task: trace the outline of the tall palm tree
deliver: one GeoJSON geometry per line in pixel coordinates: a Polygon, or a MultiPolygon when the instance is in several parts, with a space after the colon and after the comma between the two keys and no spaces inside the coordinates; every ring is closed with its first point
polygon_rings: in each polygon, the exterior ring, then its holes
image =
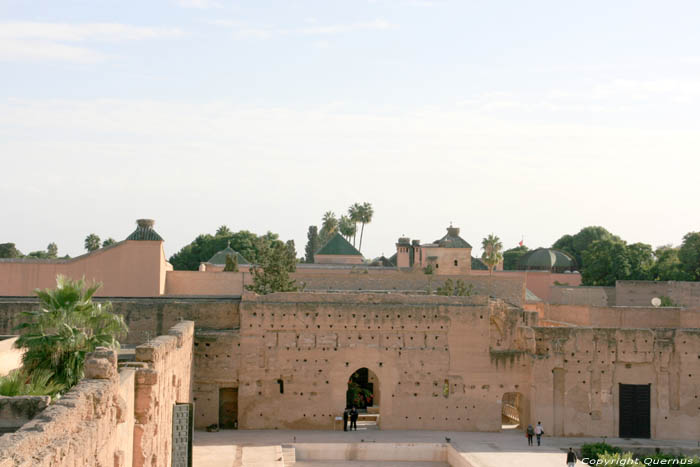
{"type": "Polygon", "coordinates": [[[498,236],[490,234],[482,240],[482,245],[483,251],[482,256],[482,260],[489,268],[490,276],[496,266],[503,258],[502,250],[503,246],[498,236]]]}
{"type": "Polygon", "coordinates": [[[95,251],[96,250],[100,248],[100,237],[93,233],[90,233],[85,239],[84,243],[85,249],[89,252],[95,251]]]}
{"type": "Polygon", "coordinates": [[[327,211],[324,215],[322,221],[322,227],[319,235],[321,240],[321,243],[324,244],[329,240],[338,229],[338,221],[335,215],[332,211],[327,211]]]}
{"type": "Polygon", "coordinates": [[[361,213],[362,207],[359,203],[355,203],[349,207],[348,212],[348,216],[353,223],[355,227],[355,231],[353,235],[353,246],[355,246],[355,242],[357,229],[357,225],[361,220],[361,213]]]}
{"type": "Polygon", "coordinates": [[[361,253],[362,245],[363,235],[365,224],[370,223],[373,217],[374,211],[373,213],[373,208],[371,204],[366,202],[361,205],[360,213],[361,231],[361,235],[359,245],[359,250],[361,253]]]}
{"type": "Polygon", "coordinates": [[[225,225],[221,225],[217,230],[215,235],[218,236],[229,237],[233,234],[229,227],[225,225]]]}
{"type": "Polygon", "coordinates": [[[348,240],[349,240],[355,235],[356,231],[356,225],[347,215],[342,215],[339,220],[339,230],[342,235],[348,240]]]}

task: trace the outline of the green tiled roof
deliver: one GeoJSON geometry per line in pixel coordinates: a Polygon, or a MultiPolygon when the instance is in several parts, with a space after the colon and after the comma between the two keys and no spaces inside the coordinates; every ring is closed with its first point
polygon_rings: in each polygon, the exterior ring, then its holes
{"type": "Polygon", "coordinates": [[[447,229],[448,233],[440,239],[433,242],[444,248],[472,248],[471,245],[459,236],[460,229],[456,227],[448,227],[447,229]]]}
{"type": "Polygon", "coordinates": [[[207,262],[208,263],[216,265],[226,265],[226,259],[229,255],[234,256],[237,258],[238,265],[249,265],[250,263],[239,253],[234,250],[228,245],[225,249],[221,250],[213,255],[207,262]]]}
{"type": "Polygon", "coordinates": [[[558,249],[546,248],[538,248],[527,253],[520,257],[517,264],[519,269],[538,269],[542,270],[559,269],[567,269],[575,267],[575,260],[567,253],[558,249]]]}
{"type": "Polygon", "coordinates": [[[315,253],[315,255],[353,255],[362,256],[362,254],[340,234],[336,233],[328,242],[315,253]]]}
{"type": "Polygon", "coordinates": [[[127,240],[150,241],[163,241],[163,238],[153,229],[154,221],[151,219],[137,219],[137,229],[125,239],[127,240]]]}

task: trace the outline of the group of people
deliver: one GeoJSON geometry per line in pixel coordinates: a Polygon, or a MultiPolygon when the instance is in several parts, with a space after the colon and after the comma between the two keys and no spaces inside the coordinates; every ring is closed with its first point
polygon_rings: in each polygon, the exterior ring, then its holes
{"type": "Polygon", "coordinates": [[[357,420],[359,416],[358,411],[354,405],[350,408],[345,408],[343,415],[344,431],[348,431],[348,420],[350,420],[350,430],[354,430],[357,431],[357,420]]]}
{"type": "Polygon", "coordinates": [[[544,433],[544,430],[540,421],[538,421],[536,427],[533,428],[531,424],[527,426],[526,433],[527,438],[529,446],[533,445],[533,436],[536,436],[537,441],[537,445],[540,446],[541,444],[541,438],[544,433]]]}

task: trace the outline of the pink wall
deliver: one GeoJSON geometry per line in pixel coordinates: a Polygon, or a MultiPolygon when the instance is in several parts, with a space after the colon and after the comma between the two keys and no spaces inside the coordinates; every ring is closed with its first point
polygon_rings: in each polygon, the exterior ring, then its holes
{"type": "MultiPolygon", "coordinates": [[[[549,271],[530,271],[504,270],[493,272],[494,277],[525,277],[526,281],[526,287],[538,297],[547,302],[550,296],[550,287],[556,284],[555,282],[572,286],[577,286],[581,284],[581,276],[577,273],[566,274],[562,273],[553,273],[549,271]]],[[[489,275],[489,271],[479,270],[472,270],[471,275],[489,275]]]]}
{"type": "Polygon", "coordinates": [[[0,261],[0,296],[31,296],[36,288],[55,288],[56,275],[61,274],[76,279],[84,277],[88,280],[94,280],[104,284],[95,295],[100,296],[160,296],[165,290],[165,273],[169,265],[165,260],[161,241],[125,241],[66,261],[59,260],[53,261],[0,261]]]}
{"type": "Polygon", "coordinates": [[[363,264],[363,257],[356,255],[314,255],[314,262],[317,264],[363,264]]]}
{"type": "Polygon", "coordinates": [[[166,275],[166,280],[165,295],[183,295],[187,296],[206,295],[241,295],[245,284],[252,283],[250,273],[240,272],[221,272],[199,271],[168,271],[166,275]]]}

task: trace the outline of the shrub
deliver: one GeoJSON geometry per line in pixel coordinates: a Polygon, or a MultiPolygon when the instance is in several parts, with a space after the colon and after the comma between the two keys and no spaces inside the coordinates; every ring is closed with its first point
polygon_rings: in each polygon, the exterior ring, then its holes
{"type": "Polygon", "coordinates": [[[18,396],[41,396],[45,395],[54,396],[65,388],[57,383],[51,381],[53,373],[47,370],[36,370],[30,376],[21,369],[17,369],[4,376],[0,376],[0,395],[9,397],[18,396]]]}
{"type": "Polygon", "coordinates": [[[614,454],[622,452],[619,448],[615,447],[603,442],[598,443],[591,443],[582,445],[581,450],[582,458],[587,459],[589,464],[593,465],[600,455],[607,453],[614,454]]]}
{"type": "Polygon", "coordinates": [[[645,465],[636,460],[631,452],[621,453],[620,452],[614,453],[610,453],[606,452],[599,454],[598,460],[601,461],[599,465],[614,466],[642,466],[645,465]]]}

